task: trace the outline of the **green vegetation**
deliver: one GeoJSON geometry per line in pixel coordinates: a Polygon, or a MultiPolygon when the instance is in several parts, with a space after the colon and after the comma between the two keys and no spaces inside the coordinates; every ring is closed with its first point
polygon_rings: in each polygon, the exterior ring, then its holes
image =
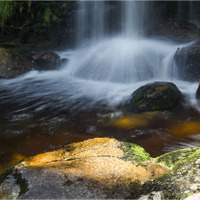
{"type": "Polygon", "coordinates": [[[46,2],[42,2],[22,1],[0,1],[0,25],[1,27],[5,25],[8,20],[13,20],[18,19],[22,20],[24,18],[25,20],[39,22],[43,21],[44,25],[48,26],[55,21],[56,21],[61,13],[58,8],[58,3],[53,1],[46,2]]]}
{"type": "Polygon", "coordinates": [[[164,164],[164,165],[169,167],[174,170],[177,170],[183,166],[191,163],[196,161],[199,157],[200,159],[200,148],[196,147],[198,148],[192,148],[179,150],[167,153],[157,158],[156,157],[156,162],[164,164]]]}
{"type": "Polygon", "coordinates": [[[0,26],[3,26],[7,20],[8,19],[13,15],[16,9],[17,5],[17,3],[13,1],[0,1],[0,26]]]}
{"type": "Polygon", "coordinates": [[[144,148],[140,147],[140,146],[133,143],[126,142],[122,142],[120,148],[124,153],[125,154],[123,158],[122,159],[130,161],[134,163],[141,164],[145,161],[151,161],[155,160],[150,156],[150,154],[145,151],[144,148]]]}

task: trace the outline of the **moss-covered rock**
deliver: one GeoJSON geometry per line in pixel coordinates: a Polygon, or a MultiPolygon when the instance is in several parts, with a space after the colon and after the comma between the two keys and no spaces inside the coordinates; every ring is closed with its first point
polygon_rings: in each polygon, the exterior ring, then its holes
{"type": "Polygon", "coordinates": [[[130,106],[133,112],[138,112],[159,111],[172,109],[173,108],[177,105],[181,98],[181,93],[177,87],[176,86],[176,85],[170,82],[154,82],[141,87],[135,91],[132,95],[130,102],[130,106]]]}
{"type": "MultiPolygon", "coordinates": [[[[196,193],[200,188],[200,180],[199,176],[200,172],[200,148],[191,148],[189,149],[179,150],[165,154],[155,159],[155,161],[163,164],[171,168],[169,172],[158,178],[145,183],[142,187],[140,193],[141,195],[149,194],[156,191],[162,191],[163,195],[164,195],[164,199],[168,200],[173,199],[177,199],[177,200],[186,198],[186,197],[196,193]]],[[[139,196],[131,196],[136,198],[139,196]]]]}
{"type": "Polygon", "coordinates": [[[0,48],[0,78],[6,79],[9,78],[14,78],[33,69],[34,67],[32,63],[25,58],[25,57],[10,49],[0,48]]]}
{"type": "Polygon", "coordinates": [[[183,199],[188,196],[196,193],[200,188],[200,148],[193,148],[180,150],[168,153],[156,158],[152,158],[143,148],[135,144],[124,142],[120,142],[114,139],[108,138],[96,138],[77,143],[73,143],[55,151],[43,153],[26,159],[22,162],[0,176],[0,198],[10,198],[37,199],[80,198],[92,198],[107,199],[105,198],[120,199],[128,198],[135,199],[151,199],[158,195],[162,199],[183,199]]]}

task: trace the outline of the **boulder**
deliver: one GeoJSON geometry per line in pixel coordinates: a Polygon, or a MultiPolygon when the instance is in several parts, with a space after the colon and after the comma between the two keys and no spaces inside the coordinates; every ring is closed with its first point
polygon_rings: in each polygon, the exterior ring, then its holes
{"type": "MultiPolygon", "coordinates": [[[[142,187],[139,193],[146,195],[152,194],[152,192],[158,191],[162,192],[163,196],[164,196],[163,200],[178,199],[176,200],[185,199],[183,200],[190,199],[196,199],[193,197],[199,197],[200,181],[200,176],[199,178],[200,170],[200,158],[199,160],[200,152],[200,148],[190,148],[188,149],[184,149],[171,152],[165,154],[157,158],[156,157],[156,162],[162,163],[167,166],[171,169],[169,172],[158,178],[145,183],[142,187]]],[[[133,197],[138,197],[133,195],[133,197]]],[[[149,200],[151,199],[153,198],[149,198],[149,200]]]]}
{"type": "Polygon", "coordinates": [[[155,82],[143,86],[138,89],[132,94],[130,102],[130,107],[133,112],[142,112],[155,111],[159,111],[168,110],[173,108],[177,105],[181,98],[181,93],[177,87],[176,86],[176,85],[170,82],[155,82]]]}
{"type": "Polygon", "coordinates": [[[0,175],[0,199],[48,199],[88,199],[94,198],[105,199],[109,198],[116,199],[157,199],[161,200],[178,199],[183,199],[189,196],[196,195],[200,188],[200,180],[199,176],[200,172],[200,148],[192,148],[179,150],[162,155],[156,158],[152,158],[143,148],[135,144],[126,142],[121,142],[111,138],[96,138],[85,141],[71,144],[54,151],[41,154],[28,158],[6,171],[0,175]]]}
{"type": "Polygon", "coordinates": [[[176,53],[174,57],[179,74],[181,79],[188,81],[200,81],[200,42],[198,42],[183,48],[176,51],[176,53]]]}
{"type": "Polygon", "coordinates": [[[185,21],[181,21],[177,19],[172,18],[165,20],[161,21],[157,21],[157,22],[155,25],[153,34],[160,35],[175,41],[180,42],[188,42],[193,40],[199,38],[199,28],[195,25],[191,23],[185,21]]]}
{"type": "Polygon", "coordinates": [[[61,58],[54,52],[42,50],[43,51],[32,51],[31,53],[31,57],[32,61],[36,67],[37,70],[50,70],[57,69],[62,62],[63,61],[59,59],[61,58]]]}
{"type": "Polygon", "coordinates": [[[21,55],[9,49],[1,48],[0,49],[0,78],[3,79],[14,78],[31,70],[35,67],[34,66],[31,62],[21,55]]]}
{"type": "Polygon", "coordinates": [[[40,154],[26,159],[0,176],[0,199],[11,197],[14,199],[18,198],[27,199],[81,199],[89,199],[93,198],[104,199],[121,199],[131,195],[133,190],[137,191],[140,186],[145,182],[158,177],[169,171],[168,167],[149,161],[153,160],[148,153],[145,152],[143,148],[138,146],[138,145],[120,142],[114,139],[106,138],[96,138],[77,143],[73,143],[55,151],[40,154]]]}

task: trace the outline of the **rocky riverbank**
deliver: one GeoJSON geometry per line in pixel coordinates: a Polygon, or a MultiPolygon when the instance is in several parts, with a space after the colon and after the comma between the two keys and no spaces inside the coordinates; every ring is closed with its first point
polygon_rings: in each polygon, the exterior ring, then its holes
{"type": "Polygon", "coordinates": [[[26,159],[21,162],[17,165],[4,172],[0,177],[0,199],[56,199],[61,198],[65,199],[78,198],[96,198],[105,199],[109,198],[116,199],[122,199],[129,198],[142,200],[143,199],[189,199],[188,196],[199,195],[198,191],[200,187],[200,180],[198,176],[200,172],[199,168],[200,162],[199,158],[200,152],[200,148],[184,149],[168,153],[154,159],[141,147],[132,143],[122,142],[109,138],[96,138],[77,143],[73,143],[55,151],[43,153],[26,159]]]}

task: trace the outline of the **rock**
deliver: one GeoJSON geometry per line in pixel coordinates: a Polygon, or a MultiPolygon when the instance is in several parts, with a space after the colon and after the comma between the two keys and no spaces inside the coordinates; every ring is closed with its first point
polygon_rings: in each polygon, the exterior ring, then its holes
{"type": "Polygon", "coordinates": [[[109,198],[116,199],[133,199],[146,200],[151,199],[158,200],[181,199],[187,198],[185,200],[199,198],[200,174],[200,167],[198,162],[200,155],[200,148],[192,148],[179,150],[167,153],[156,158],[153,158],[141,147],[132,143],[124,142],[120,142],[114,139],[108,138],[95,138],[85,141],[71,144],[54,151],[41,154],[28,158],[0,175],[0,198],[29,199],[79,199],[94,198],[105,199],[109,198]]]}
{"type": "Polygon", "coordinates": [[[1,48],[0,49],[0,78],[6,79],[10,78],[14,78],[31,70],[34,68],[34,65],[24,57],[21,55],[9,49],[1,48]]]}
{"type": "Polygon", "coordinates": [[[180,42],[188,42],[193,40],[199,38],[199,28],[195,25],[191,23],[184,21],[179,21],[181,20],[171,18],[166,20],[160,21],[157,22],[154,29],[154,34],[160,35],[175,41],[180,42]]]}
{"type": "Polygon", "coordinates": [[[183,200],[199,200],[200,198],[200,193],[195,193],[197,194],[193,194],[183,200]]]}
{"type": "Polygon", "coordinates": [[[132,95],[130,102],[130,106],[133,112],[138,112],[157,111],[168,110],[174,108],[180,100],[181,98],[181,93],[176,86],[176,85],[170,82],[154,82],[141,87],[135,91],[132,95]]]}
{"type": "Polygon", "coordinates": [[[196,92],[196,97],[199,101],[200,99],[200,83],[199,85],[196,92]]]}
{"type": "Polygon", "coordinates": [[[183,48],[177,51],[174,57],[178,71],[182,80],[191,81],[200,81],[200,42],[198,42],[183,48]]]}
{"type": "Polygon", "coordinates": [[[145,195],[144,195],[137,200],[165,200],[164,197],[164,195],[162,191],[157,191],[159,192],[152,191],[154,192],[149,193],[151,194],[145,195]]]}
{"type": "Polygon", "coordinates": [[[169,167],[171,170],[163,176],[145,183],[142,187],[141,191],[140,191],[143,195],[151,193],[153,191],[162,191],[163,195],[164,195],[164,199],[182,199],[188,196],[196,193],[199,189],[194,190],[194,184],[199,185],[200,181],[200,171],[199,164],[196,164],[196,162],[199,158],[200,154],[200,148],[188,148],[190,149],[185,149],[179,150],[172,152],[167,153],[157,158],[156,157],[156,162],[161,163],[169,167]]]}
{"type": "Polygon", "coordinates": [[[54,52],[48,51],[42,50],[44,51],[33,51],[31,52],[32,56],[32,60],[36,67],[36,69],[41,70],[48,70],[57,69],[62,62],[63,61],[59,59],[61,58],[54,52]]]}
{"type": "Polygon", "coordinates": [[[143,183],[150,180],[158,177],[169,171],[169,169],[159,164],[155,163],[148,153],[145,152],[144,149],[134,144],[121,142],[114,139],[106,138],[95,138],[78,143],[74,143],[66,146],[64,148],[31,157],[25,160],[0,176],[0,198],[9,196],[15,191],[15,197],[26,199],[47,199],[51,198],[56,199],[62,198],[63,199],[95,198],[104,199],[108,198],[119,199],[130,196],[133,191],[136,193],[143,183]],[[15,180],[15,184],[9,184],[12,181],[15,180]]]}

